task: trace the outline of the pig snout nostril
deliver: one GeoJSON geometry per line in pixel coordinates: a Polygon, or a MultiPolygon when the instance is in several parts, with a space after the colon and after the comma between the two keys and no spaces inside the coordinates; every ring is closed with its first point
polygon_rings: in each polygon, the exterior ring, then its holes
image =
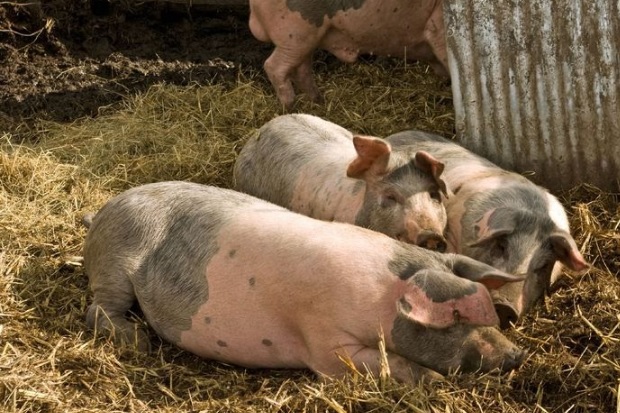
{"type": "Polygon", "coordinates": [[[495,303],[495,309],[499,318],[500,322],[500,329],[506,329],[510,327],[511,323],[515,323],[518,319],[518,314],[515,308],[511,305],[507,303],[495,303]]]}
{"type": "Polygon", "coordinates": [[[441,252],[446,252],[447,247],[447,243],[444,241],[446,240],[440,239],[437,244],[436,251],[441,252]]]}
{"type": "Polygon", "coordinates": [[[416,244],[422,247],[430,250],[434,250],[440,252],[445,252],[447,248],[447,244],[444,238],[434,233],[423,233],[418,236],[416,244]]]}

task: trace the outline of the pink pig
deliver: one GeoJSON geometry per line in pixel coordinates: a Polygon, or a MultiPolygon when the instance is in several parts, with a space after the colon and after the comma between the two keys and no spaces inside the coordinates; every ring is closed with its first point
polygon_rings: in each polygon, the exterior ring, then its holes
{"type": "Polygon", "coordinates": [[[257,40],[275,43],[275,50],[265,62],[264,67],[281,103],[289,109],[293,106],[295,97],[293,82],[313,100],[319,100],[320,94],[313,78],[312,65],[312,54],[318,48],[325,49],[343,61],[354,62],[360,54],[372,54],[428,61],[438,74],[447,75],[448,71],[442,0],[345,0],[337,1],[315,0],[250,0],[250,29],[257,40]]]}
{"type": "Polygon", "coordinates": [[[118,342],[149,348],[148,336],[124,315],[137,300],[150,326],[165,339],[199,356],[244,366],[260,368],[309,368],[322,375],[343,376],[348,369],[338,356],[349,358],[358,370],[380,373],[379,333],[384,331],[387,360],[393,377],[409,383],[455,370],[484,372],[499,368],[506,370],[517,367],[525,355],[496,329],[498,320],[487,288],[493,289],[520,279],[463,256],[429,251],[353,225],[315,220],[236,191],[183,182],[152,183],[128,190],[108,202],[91,221],[84,248],[84,265],[94,297],[87,313],[87,324],[101,333],[111,333],[118,342]]]}
{"type": "Polygon", "coordinates": [[[234,173],[236,189],[318,219],[351,223],[384,233],[394,238],[444,252],[446,245],[443,235],[447,217],[441,198],[448,192],[441,176],[443,164],[425,151],[396,151],[383,139],[353,134],[344,128],[315,116],[303,114],[291,114],[277,117],[264,125],[256,135],[249,139],[240,153],[235,164],[234,173]]]}

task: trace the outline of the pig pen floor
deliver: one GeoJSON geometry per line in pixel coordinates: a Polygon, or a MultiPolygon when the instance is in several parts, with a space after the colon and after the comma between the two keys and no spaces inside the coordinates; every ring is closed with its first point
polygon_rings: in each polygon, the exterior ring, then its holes
{"type": "MultiPolygon", "coordinates": [[[[397,411],[528,412],[609,412],[618,410],[620,366],[620,214],[618,196],[585,185],[557,194],[569,212],[575,239],[594,268],[582,277],[566,274],[553,293],[538,309],[505,333],[530,353],[521,369],[504,375],[452,375],[444,382],[412,387],[352,372],[350,379],[324,382],[307,371],[246,370],[211,361],[201,360],[151,336],[155,352],[141,355],[130,349],[119,349],[84,328],[84,311],[91,298],[79,260],[85,232],[79,219],[122,190],[144,183],[176,179],[230,187],[233,161],[247,137],[281,110],[260,68],[271,48],[254,40],[247,29],[247,13],[244,9],[192,8],[151,3],[138,7],[119,2],[51,0],[42,9],[0,5],[0,113],[1,138],[0,167],[0,399],[2,412],[220,411],[233,412],[397,411]]],[[[452,137],[454,120],[449,83],[433,75],[426,66],[376,58],[347,66],[320,52],[314,67],[326,104],[318,106],[301,100],[298,111],[318,115],[355,131],[379,136],[413,127],[452,137]]]]}

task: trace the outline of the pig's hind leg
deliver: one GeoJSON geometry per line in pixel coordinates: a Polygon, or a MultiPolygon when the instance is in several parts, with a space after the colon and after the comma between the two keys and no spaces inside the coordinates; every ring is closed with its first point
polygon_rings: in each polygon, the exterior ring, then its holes
{"type": "Polygon", "coordinates": [[[301,91],[306,94],[311,101],[320,103],[323,100],[315,81],[312,66],[312,55],[309,55],[295,70],[293,80],[296,87],[301,91]]]}
{"type": "Polygon", "coordinates": [[[89,307],[86,314],[86,322],[89,327],[95,330],[95,334],[111,337],[117,345],[134,347],[141,351],[150,351],[150,342],[147,334],[138,324],[127,319],[126,314],[136,301],[133,284],[120,268],[106,268],[106,274],[101,274],[97,277],[91,277],[91,288],[94,294],[93,302],[89,307]],[[101,280],[101,282],[93,281],[94,280],[101,280]],[[115,275],[111,274],[113,270],[115,275]]]}

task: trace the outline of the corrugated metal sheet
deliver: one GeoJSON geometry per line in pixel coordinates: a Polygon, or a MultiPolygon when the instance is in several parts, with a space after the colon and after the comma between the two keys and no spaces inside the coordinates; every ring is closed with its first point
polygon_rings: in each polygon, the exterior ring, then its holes
{"type": "Polygon", "coordinates": [[[522,172],[536,172],[532,179],[552,189],[570,188],[581,182],[591,183],[607,190],[619,190],[620,173],[620,0],[510,0],[500,1],[478,0],[444,0],[444,17],[447,29],[447,44],[459,141],[465,146],[504,167],[522,172]]]}

